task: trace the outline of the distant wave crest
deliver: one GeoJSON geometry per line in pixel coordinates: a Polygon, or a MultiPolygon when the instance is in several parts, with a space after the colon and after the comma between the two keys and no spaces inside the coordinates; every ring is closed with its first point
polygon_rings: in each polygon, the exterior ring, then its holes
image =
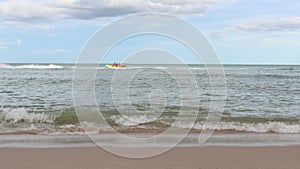
{"type": "Polygon", "coordinates": [[[59,65],[49,64],[51,65],[42,65],[34,64],[18,65],[14,65],[4,64],[0,64],[0,69],[60,69],[64,68],[63,66],[59,65]]]}

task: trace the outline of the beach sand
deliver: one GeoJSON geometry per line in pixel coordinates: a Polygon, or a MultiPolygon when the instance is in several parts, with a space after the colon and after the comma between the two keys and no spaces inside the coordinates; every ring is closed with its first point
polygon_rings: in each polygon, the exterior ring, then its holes
{"type": "Polygon", "coordinates": [[[300,146],[272,147],[237,147],[215,146],[204,146],[202,147],[177,147],[161,155],[155,157],[143,159],[131,159],[115,156],[97,147],[69,148],[0,148],[0,168],[3,169],[300,169],[300,146]]]}

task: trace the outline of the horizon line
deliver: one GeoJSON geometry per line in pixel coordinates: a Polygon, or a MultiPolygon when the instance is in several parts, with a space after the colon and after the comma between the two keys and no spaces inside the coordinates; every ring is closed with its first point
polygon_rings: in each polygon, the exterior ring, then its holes
{"type": "MultiPolygon", "coordinates": [[[[199,64],[191,63],[183,64],[179,64],[173,63],[175,64],[169,63],[170,64],[166,63],[161,64],[157,63],[127,63],[125,64],[132,65],[239,65],[252,66],[250,65],[259,66],[300,66],[300,62],[299,64],[285,63],[230,63],[212,64],[205,64],[201,63],[199,64]]],[[[43,62],[39,63],[31,62],[13,62],[9,63],[0,63],[1,64],[75,64],[87,64],[89,65],[94,64],[98,64],[96,63],[83,63],[65,62],[43,62]]],[[[110,63],[97,63],[101,65],[106,64],[112,64],[110,63]]]]}

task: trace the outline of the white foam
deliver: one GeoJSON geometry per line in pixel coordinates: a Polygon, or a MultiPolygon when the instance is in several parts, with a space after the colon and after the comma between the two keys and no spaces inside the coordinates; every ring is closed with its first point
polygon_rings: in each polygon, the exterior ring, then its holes
{"type": "Polygon", "coordinates": [[[4,68],[2,69],[8,68],[12,68],[12,66],[5,64],[0,64],[0,68],[4,68]]]}
{"type": "MultiPolygon", "coordinates": [[[[300,125],[299,123],[293,124],[289,124],[282,122],[278,122],[258,123],[250,123],[230,122],[220,122],[217,127],[216,129],[220,131],[224,130],[241,131],[249,132],[266,133],[270,132],[279,133],[284,133],[295,134],[300,133],[300,125]]],[[[206,125],[199,123],[195,124],[193,128],[198,130],[203,128],[204,130],[213,129],[215,125],[213,124],[204,124],[206,125]]]]}
{"type": "Polygon", "coordinates": [[[0,119],[5,121],[14,123],[21,122],[44,122],[51,123],[53,122],[47,114],[43,113],[28,113],[25,108],[18,108],[14,109],[4,108],[0,113],[1,118],[0,119]]]}
{"type": "MultiPolygon", "coordinates": [[[[184,121],[177,121],[177,122],[170,125],[175,128],[182,129],[211,130],[215,129],[219,131],[234,131],[249,132],[264,133],[268,133],[272,132],[277,133],[300,134],[300,123],[293,123],[291,124],[283,122],[279,122],[257,123],[249,123],[233,122],[229,122],[209,123],[199,122],[195,124],[191,121],[187,120],[182,120],[184,121]]],[[[136,116],[126,117],[128,118],[121,116],[112,116],[111,118],[114,122],[120,126],[127,127],[133,126],[131,127],[133,127],[146,122],[151,122],[143,116],[136,116]]],[[[165,120],[165,123],[169,123],[167,119],[165,119],[159,122],[163,123],[165,120]]]]}
{"type": "Polygon", "coordinates": [[[127,118],[125,118],[122,116],[112,116],[111,119],[115,121],[114,122],[121,126],[127,127],[130,126],[135,126],[139,124],[138,122],[131,120],[127,118]]]}
{"type": "MultiPolygon", "coordinates": [[[[157,116],[155,115],[150,115],[148,114],[147,116],[143,115],[139,115],[125,116],[127,115],[119,116],[119,115],[117,116],[115,115],[110,118],[117,124],[121,126],[127,127],[132,126],[136,126],[140,124],[147,123],[151,122],[157,119],[157,116]]],[[[162,120],[161,122],[163,122],[162,120]]]]}
{"type": "Polygon", "coordinates": [[[5,69],[60,69],[64,68],[63,66],[59,65],[49,64],[51,65],[33,65],[35,64],[24,65],[14,66],[6,64],[0,64],[0,68],[5,69]]]}

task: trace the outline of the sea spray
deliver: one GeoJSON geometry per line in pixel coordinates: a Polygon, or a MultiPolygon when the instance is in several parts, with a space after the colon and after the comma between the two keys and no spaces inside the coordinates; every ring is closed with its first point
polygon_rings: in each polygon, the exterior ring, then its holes
{"type": "Polygon", "coordinates": [[[51,123],[53,122],[49,116],[43,112],[41,113],[28,113],[25,108],[17,108],[13,109],[7,108],[3,108],[0,112],[1,121],[4,121],[12,123],[25,122],[34,123],[32,122],[39,123],[43,123],[43,122],[47,123],[51,123]]]}

